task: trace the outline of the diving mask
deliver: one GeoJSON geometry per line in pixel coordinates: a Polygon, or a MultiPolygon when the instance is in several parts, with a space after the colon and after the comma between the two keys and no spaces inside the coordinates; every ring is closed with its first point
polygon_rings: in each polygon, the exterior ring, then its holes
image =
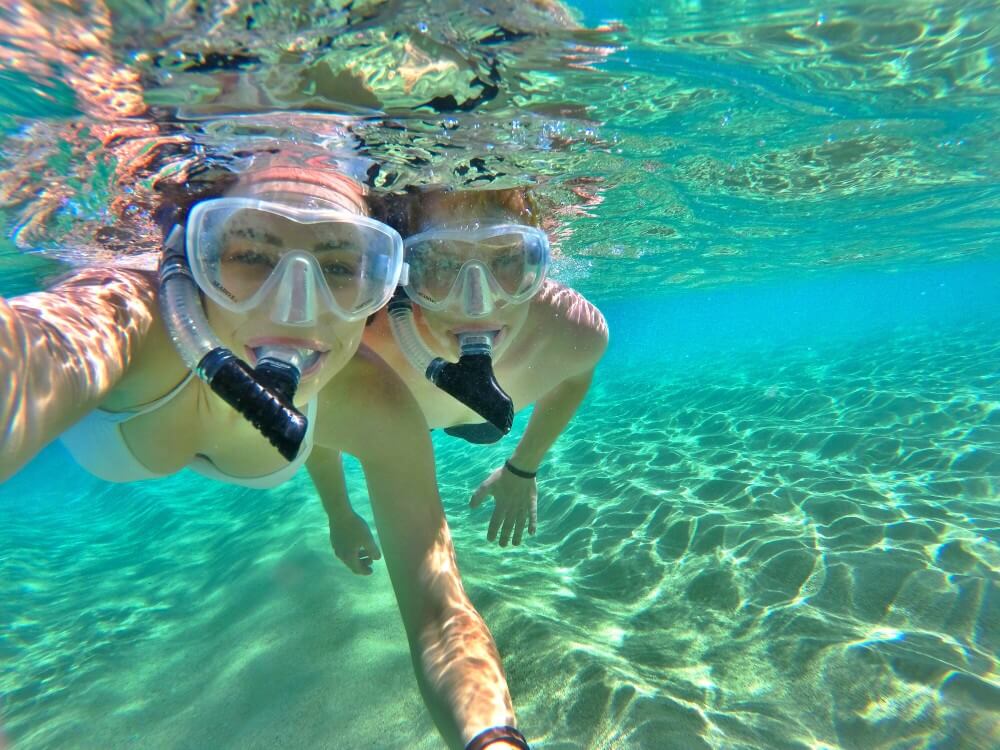
{"type": "Polygon", "coordinates": [[[283,326],[312,326],[327,311],[347,321],[361,320],[384,306],[390,298],[404,268],[402,240],[395,230],[371,218],[325,208],[302,208],[242,197],[227,197],[200,202],[191,210],[186,229],[186,250],[193,277],[206,296],[225,309],[241,313],[269,306],[271,320],[283,326]]]}
{"type": "Polygon", "coordinates": [[[487,224],[464,228],[439,228],[413,235],[404,241],[404,256],[408,266],[408,279],[402,283],[407,295],[423,308],[434,311],[452,310],[473,318],[486,316],[502,304],[519,304],[530,300],[539,290],[545,278],[550,260],[550,249],[547,235],[538,228],[514,224],[487,224]]]}

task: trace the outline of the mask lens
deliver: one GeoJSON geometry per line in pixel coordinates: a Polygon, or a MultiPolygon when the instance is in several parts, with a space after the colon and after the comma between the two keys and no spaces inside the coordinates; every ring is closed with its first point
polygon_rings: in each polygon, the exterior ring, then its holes
{"type": "Polygon", "coordinates": [[[462,267],[474,249],[470,243],[447,239],[430,239],[415,244],[408,249],[407,257],[410,268],[410,287],[425,301],[440,304],[446,301],[462,267]]]}
{"type": "Polygon", "coordinates": [[[531,266],[525,235],[517,233],[509,233],[489,238],[480,245],[480,256],[491,272],[495,281],[506,295],[517,298],[530,288],[534,279],[536,269],[531,266]]]}
{"type": "Polygon", "coordinates": [[[489,273],[488,286],[510,302],[523,302],[536,291],[545,273],[548,255],[547,240],[543,233],[530,227],[511,226],[499,230],[488,229],[483,237],[481,232],[443,231],[438,238],[429,233],[415,242],[408,242],[406,255],[410,268],[410,279],[407,289],[420,302],[436,306],[454,303],[462,292],[455,284],[469,276],[461,270],[471,261],[478,263],[489,273]]]}
{"type": "Polygon", "coordinates": [[[281,206],[237,199],[220,199],[196,206],[188,228],[189,258],[197,281],[218,303],[236,309],[244,305],[256,307],[275,285],[282,283],[276,270],[288,266],[281,261],[292,252],[307,255],[326,305],[341,316],[358,317],[369,314],[388,299],[396,283],[401,264],[399,236],[371,220],[322,212],[295,211],[281,206]]]}
{"type": "Polygon", "coordinates": [[[280,235],[272,230],[276,228],[260,221],[259,212],[247,210],[236,212],[219,226],[220,232],[213,238],[212,247],[214,251],[210,259],[216,272],[213,285],[234,302],[241,303],[250,299],[267,281],[285,253],[284,244],[280,235]]]}
{"type": "Polygon", "coordinates": [[[308,226],[312,233],[310,240],[312,244],[303,249],[311,250],[315,257],[324,279],[338,307],[347,312],[352,312],[358,307],[358,300],[364,296],[361,286],[363,285],[363,268],[365,261],[365,238],[357,227],[346,224],[316,224],[308,226]]]}
{"type": "Polygon", "coordinates": [[[358,236],[355,241],[365,243],[365,252],[341,250],[331,258],[325,258],[321,263],[325,279],[339,307],[353,315],[367,314],[385,304],[397,284],[399,270],[395,262],[394,245],[390,236],[375,233],[365,236],[358,236]]]}

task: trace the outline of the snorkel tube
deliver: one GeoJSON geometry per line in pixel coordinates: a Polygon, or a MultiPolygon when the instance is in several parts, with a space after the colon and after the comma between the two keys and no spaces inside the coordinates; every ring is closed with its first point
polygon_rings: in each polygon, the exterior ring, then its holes
{"type": "Polygon", "coordinates": [[[428,380],[484,418],[500,432],[497,438],[510,432],[514,413],[512,400],[496,380],[492,365],[492,346],[494,333],[488,332],[459,334],[460,357],[456,364],[434,355],[421,339],[413,317],[412,302],[399,291],[387,306],[391,331],[400,348],[413,367],[424,374],[428,380]]]}
{"type": "Polygon", "coordinates": [[[307,430],[307,418],[294,407],[293,400],[300,376],[300,363],[296,352],[279,347],[273,347],[262,352],[255,370],[225,347],[213,333],[205,315],[198,289],[191,274],[184,249],[183,232],[180,226],[174,226],[165,243],[159,271],[159,295],[161,311],[171,339],[187,366],[210,385],[212,390],[255,426],[288,461],[295,459],[307,430]]]}

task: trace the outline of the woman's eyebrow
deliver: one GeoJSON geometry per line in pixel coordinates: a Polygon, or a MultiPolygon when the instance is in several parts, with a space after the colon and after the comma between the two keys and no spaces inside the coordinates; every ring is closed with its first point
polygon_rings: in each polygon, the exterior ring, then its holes
{"type": "Polygon", "coordinates": [[[259,234],[255,229],[247,227],[236,227],[228,230],[226,234],[233,237],[238,237],[257,241],[261,241],[266,244],[278,248],[284,247],[284,243],[279,236],[266,232],[259,234]]]}

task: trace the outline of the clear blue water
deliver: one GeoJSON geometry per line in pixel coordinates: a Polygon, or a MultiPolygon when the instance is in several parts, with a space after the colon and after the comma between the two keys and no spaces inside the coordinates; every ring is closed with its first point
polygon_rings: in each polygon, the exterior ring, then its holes
{"type": "MultiPolygon", "coordinates": [[[[536,180],[560,243],[554,276],[583,290],[606,313],[613,340],[588,400],[544,464],[539,532],[523,549],[490,549],[483,540],[489,510],[468,511],[467,494],[510,450],[527,418],[498,446],[474,448],[438,437],[439,478],[467,589],[497,638],[523,729],[540,748],[846,748],[991,748],[1000,745],[1000,542],[1000,287],[996,56],[1000,12],[990,3],[807,5],[740,2],[574,4],[588,27],[616,18],[624,25],[596,35],[562,32],[477,47],[470,18],[403,2],[395,21],[412,44],[430,36],[477,70],[487,52],[499,54],[498,96],[469,112],[433,113],[387,81],[361,77],[405,131],[362,122],[373,155],[397,170],[388,190],[449,175],[475,155],[503,181],[536,180]]],[[[0,489],[0,731],[14,747],[439,747],[439,741],[422,706],[386,575],[356,579],[331,555],[323,512],[306,476],[268,493],[223,486],[187,473],[156,482],[115,487],[87,476],[56,443],[0,489]]],[[[71,263],[112,257],[119,247],[94,235],[122,217],[111,208],[129,139],[105,151],[69,125],[97,126],[63,82],[67,59],[34,69],[8,54],[0,64],[0,294],[28,292],[71,263]]],[[[178,59],[154,64],[135,52],[166,6],[111,3],[115,49],[141,71],[158,107],[195,82],[203,97],[172,113],[180,130],[209,140],[219,154],[253,134],[208,127],[196,118],[222,101],[213,88],[224,75],[178,59]]],[[[293,59],[264,54],[289,44],[276,30],[240,41],[264,60],[244,71],[251,86],[301,105],[284,72],[347,64],[356,46],[293,59]]],[[[156,248],[144,228],[146,182],[132,192],[131,259],[145,263],[156,248]]],[[[196,24],[156,40],[167,54],[208,33],[196,24]]],[[[460,64],[419,96],[468,83],[460,64]]],[[[402,59],[399,44],[370,47],[373,62],[402,59]]],[[[27,49],[10,27],[0,26],[4,51],[27,49]]],[[[351,467],[350,490],[366,514],[361,476],[351,467]]],[[[295,30],[308,39],[330,30],[315,19],[295,30]]],[[[24,19],[5,7],[0,22],[16,26],[24,19]]],[[[24,60],[56,55],[38,43],[24,60]]]]}

